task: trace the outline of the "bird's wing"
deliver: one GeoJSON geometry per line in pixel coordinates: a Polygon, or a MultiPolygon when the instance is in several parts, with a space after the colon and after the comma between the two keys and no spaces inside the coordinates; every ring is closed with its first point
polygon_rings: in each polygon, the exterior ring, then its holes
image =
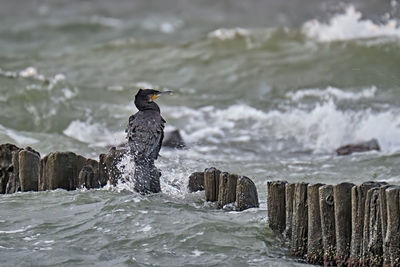
{"type": "Polygon", "coordinates": [[[139,112],[134,115],[130,117],[128,126],[126,131],[128,140],[131,150],[135,155],[136,157],[148,159],[148,158],[157,159],[158,155],[160,149],[163,136],[163,132],[164,124],[163,120],[160,115],[154,112],[139,112]]]}

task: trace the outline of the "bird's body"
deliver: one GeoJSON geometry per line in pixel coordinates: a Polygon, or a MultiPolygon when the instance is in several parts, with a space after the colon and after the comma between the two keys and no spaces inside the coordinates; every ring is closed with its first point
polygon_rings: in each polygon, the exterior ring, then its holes
{"type": "Polygon", "coordinates": [[[139,111],[130,117],[126,132],[131,155],[135,163],[135,173],[134,175],[135,189],[141,193],[160,192],[160,178],[161,174],[155,166],[154,162],[158,157],[164,135],[164,127],[165,121],[162,117],[158,106],[153,100],[162,93],[156,90],[147,89],[143,90],[141,88],[135,97],[135,104],[139,111]]]}

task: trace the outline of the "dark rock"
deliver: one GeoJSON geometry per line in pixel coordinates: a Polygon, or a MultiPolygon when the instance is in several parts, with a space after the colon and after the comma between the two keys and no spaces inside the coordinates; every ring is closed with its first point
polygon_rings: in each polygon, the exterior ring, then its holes
{"type": "Polygon", "coordinates": [[[189,182],[188,186],[189,192],[193,192],[200,191],[204,190],[204,172],[193,172],[189,177],[189,182]]]}
{"type": "Polygon", "coordinates": [[[337,155],[349,155],[355,152],[364,152],[374,150],[380,151],[380,147],[378,141],[375,139],[371,139],[370,141],[358,143],[359,144],[351,144],[340,147],[337,150],[336,148],[337,155]]]}
{"type": "Polygon", "coordinates": [[[257,190],[255,185],[253,181],[249,178],[244,176],[240,176],[237,181],[236,192],[236,194],[237,210],[241,211],[250,208],[259,207],[259,204],[257,190]]]}
{"type": "Polygon", "coordinates": [[[19,152],[19,179],[21,187],[21,191],[25,192],[28,191],[38,191],[39,170],[40,162],[40,154],[36,153],[31,150],[23,150],[19,152]]]}
{"type": "Polygon", "coordinates": [[[164,138],[163,143],[162,141],[162,146],[165,147],[181,149],[186,147],[185,143],[181,135],[179,130],[175,129],[177,130],[175,130],[171,132],[166,132],[164,138]]]}

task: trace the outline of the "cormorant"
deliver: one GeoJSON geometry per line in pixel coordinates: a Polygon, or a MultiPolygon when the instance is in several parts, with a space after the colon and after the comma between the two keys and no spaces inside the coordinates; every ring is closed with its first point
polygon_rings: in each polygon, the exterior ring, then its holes
{"type": "Polygon", "coordinates": [[[126,130],[128,142],[130,148],[130,152],[135,162],[135,175],[134,173],[135,190],[141,193],[161,192],[160,181],[161,172],[155,167],[154,162],[158,157],[164,135],[164,125],[166,121],[162,118],[159,107],[154,101],[160,94],[171,94],[171,91],[162,92],[151,89],[139,89],[139,90],[135,97],[135,105],[139,111],[135,114],[130,116],[128,125],[126,130]]]}

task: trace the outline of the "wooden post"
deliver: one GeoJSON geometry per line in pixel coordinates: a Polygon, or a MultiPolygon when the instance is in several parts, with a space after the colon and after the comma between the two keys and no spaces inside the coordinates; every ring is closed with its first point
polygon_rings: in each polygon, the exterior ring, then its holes
{"type": "Polygon", "coordinates": [[[78,176],[76,162],[76,154],[72,152],[54,152],[49,155],[45,167],[44,174],[46,175],[46,179],[48,183],[48,189],[52,190],[55,189],[60,188],[68,190],[72,190],[76,189],[76,187],[78,176]]]}
{"type": "Polygon", "coordinates": [[[193,172],[189,177],[189,181],[188,186],[189,192],[193,192],[200,191],[204,190],[204,172],[193,172]]]}
{"type": "Polygon", "coordinates": [[[2,194],[6,193],[6,190],[7,186],[10,176],[12,176],[12,152],[20,150],[21,149],[12,144],[6,143],[8,144],[0,144],[0,194],[2,194]]]}
{"type": "Polygon", "coordinates": [[[21,187],[19,177],[19,154],[20,150],[13,150],[12,153],[12,162],[11,160],[12,166],[12,172],[9,173],[8,181],[6,187],[5,193],[7,194],[14,193],[18,191],[20,191],[21,187]]]}
{"type": "Polygon", "coordinates": [[[49,189],[48,175],[46,173],[46,165],[48,158],[50,154],[48,154],[40,160],[39,172],[38,189],[40,191],[44,191],[49,189]]]}
{"type": "Polygon", "coordinates": [[[383,261],[383,240],[381,224],[380,208],[379,197],[379,187],[375,187],[368,190],[365,203],[365,210],[364,229],[363,238],[362,255],[362,259],[360,263],[364,266],[382,266],[383,261]]]}
{"type": "Polygon", "coordinates": [[[386,258],[390,259],[390,266],[400,266],[400,204],[400,186],[394,186],[386,189],[387,218],[387,225],[386,236],[384,240],[384,246],[387,248],[385,252],[389,254],[386,258]]]}
{"type": "Polygon", "coordinates": [[[219,177],[221,172],[212,166],[211,168],[209,168],[205,169],[204,176],[204,181],[205,193],[206,201],[212,201],[214,202],[218,200],[219,186],[219,177]]]}
{"type": "Polygon", "coordinates": [[[102,186],[106,185],[109,180],[109,177],[106,162],[106,154],[103,153],[99,155],[99,161],[98,165],[99,171],[99,177],[100,185],[102,186]]]}
{"type": "Polygon", "coordinates": [[[348,266],[359,266],[362,258],[363,239],[364,227],[365,200],[366,200],[367,191],[373,187],[374,187],[378,184],[374,182],[366,182],[362,184],[355,186],[351,189],[351,235],[350,256],[348,262],[348,266]]]}
{"type": "Polygon", "coordinates": [[[295,186],[294,198],[293,209],[292,236],[291,248],[290,248],[292,255],[299,257],[304,257],[307,252],[308,221],[307,200],[307,189],[308,183],[297,183],[295,186]]]}
{"type": "Polygon", "coordinates": [[[21,187],[21,191],[25,192],[26,191],[38,191],[39,174],[40,156],[36,153],[27,150],[23,150],[19,152],[19,178],[21,187]]]}
{"type": "Polygon", "coordinates": [[[308,219],[308,235],[307,258],[307,262],[314,264],[321,265],[323,262],[323,252],[322,233],[320,212],[319,197],[319,189],[323,184],[318,183],[314,184],[308,185],[307,192],[308,219]]]}
{"type": "Polygon", "coordinates": [[[218,204],[218,208],[222,208],[227,204],[232,203],[236,201],[236,190],[238,175],[232,174],[230,174],[226,172],[221,172],[220,175],[219,183],[218,204]]]}
{"type": "Polygon", "coordinates": [[[321,218],[322,240],[324,252],[324,266],[335,266],[336,246],[336,242],[335,219],[334,200],[333,185],[326,185],[319,188],[319,194],[320,214],[321,218]]]}
{"type": "Polygon", "coordinates": [[[352,228],[351,223],[351,190],[354,184],[350,183],[341,183],[333,186],[334,195],[335,222],[336,238],[336,264],[339,266],[345,266],[347,260],[349,256],[350,251],[351,231],[352,228]]]}
{"type": "Polygon", "coordinates": [[[380,209],[381,225],[383,241],[383,262],[384,266],[389,266],[390,264],[390,260],[389,255],[390,255],[388,246],[386,246],[385,239],[387,231],[387,220],[388,222],[387,213],[387,206],[386,193],[386,189],[387,189],[393,186],[391,185],[384,185],[386,186],[381,186],[379,189],[379,201],[380,209]]]}
{"type": "Polygon", "coordinates": [[[286,209],[285,216],[286,226],[283,234],[284,234],[286,241],[290,241],[292,237],[292,232],[293,214],[293,210],[294,194],[295,184],[293,183],[286,183],[285,188],[285,211],[286,209]]]}
{"type": "Polygon", "coordinates": [[[268,222],[270,229],[278,233],[282,233],[285,229],[286,224],[285,223],[286,219],[285,204],[285,187],[288,183],[285,181],[272,181],[267,183],[267,188],[268,196],[267,194],[268,216],[268,222]]]}
{"type": "Polygon", "coordinates": [[[95,180],[95,173],[92,166],[90,165],[86,165],[80,170],[78,178],[78,187],[82,187],[82,186],[88,189],[95,188],[98,181],[95,180]]]}
{"type": "Polygon", "coordinates": [[[249,178],[245,176],[239,176],[237,180],[236,193],[236,210],[241,211],[251,208],[258,208],[259,206],[258,196],[257,189],[253,181],[249,178]]]}

